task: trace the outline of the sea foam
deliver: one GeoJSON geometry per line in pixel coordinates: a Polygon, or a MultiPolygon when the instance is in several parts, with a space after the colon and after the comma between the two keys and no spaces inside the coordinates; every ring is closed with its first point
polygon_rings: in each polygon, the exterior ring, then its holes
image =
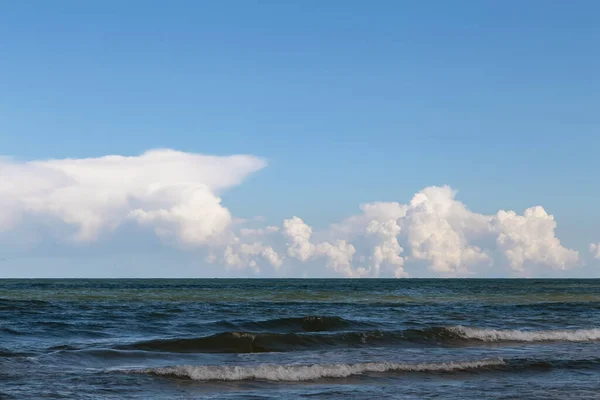
{"type": "Polygon", "coordinates": [[[501,365],[505,365],[504,361],[498,358],[484,360],[412,364],[385,362],[380,362],[349,364],[276,365],[267,364],[252,366],[194,366],[188,365],[156,368],[128,370],[123,372],[130,373],[176,377],[204,381],[230,381],[253,380],[282,381],[305,381],[329,378],[341,378],[368,373],[401,372],[448,372],[475,369],[501,365]]]}
{"type": "Polygon", "coordinates": [[[474,328],[462,326],[446,327],[446,329],[452,334],[462,338],[489,342],[502,341],[536,342],[541,341],[558,341],[581,342],[600,340],[600,328],[569,330],[546,330],[536,331],[514,330],[501,330],[474,328]]]}

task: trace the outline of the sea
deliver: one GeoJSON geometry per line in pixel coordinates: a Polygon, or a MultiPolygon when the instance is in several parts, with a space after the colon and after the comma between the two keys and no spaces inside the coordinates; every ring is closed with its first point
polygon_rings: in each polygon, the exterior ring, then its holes
{"type": "Polygon", "coordinates": [[[299,279],[226,279],[30,280],[0,280],[0,399],[547,399],[600,399],[600,280],[472,279],[323,280],[299,279]]]}

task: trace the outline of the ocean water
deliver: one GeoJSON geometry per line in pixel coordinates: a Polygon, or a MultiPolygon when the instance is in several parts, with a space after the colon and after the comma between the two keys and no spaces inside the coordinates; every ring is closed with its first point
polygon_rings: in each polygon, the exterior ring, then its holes
{"type": "Polygon", "coordinates": [[[0,280],[0,399],[353,399],[600,399],[600,280],[405,280],[0,280]]]}

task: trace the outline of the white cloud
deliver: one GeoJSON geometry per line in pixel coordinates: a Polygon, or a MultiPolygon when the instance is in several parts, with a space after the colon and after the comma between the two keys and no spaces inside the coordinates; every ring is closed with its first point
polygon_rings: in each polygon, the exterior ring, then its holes
{"type": "MultiPolygon", "coordinates": [[[[509,274],[541,267],[562,271],[578,266],[579,252],[563,247],[555,234],[556,222],[541,206],[529,208],[522,214],[501,210],[491,216],[474,212],[456,199],[456,192],[447,186],[423,188],[406,205],[398,202],[374,202],[361,205],[359,213],[320,231],[316,231],[297,216],[284,220],[281,226],[266,225],[263,217],[235,218],[221,202],[220,195],[266,165],[265,161],[253,156],[214,157],[167,150],[153,150],[136,157],[109,156],[97,158],[19,162],[0,158],[0,232],[13,230],[28,221],[43,224],[61,223],[74,229],[73,239],[80,241],[98,240],[127,223],[136,224],[153,232],[168,243],[186,247],[208,249],[206,260],[232,270],[247,270],[255,274],[279,272],[298,277],[307,273],[303,265],[326,268],[335,275],[349,277],[408,276],[407,270],[413,275],[458,276],[502,270],[509,274]]],[[[589,250],[600,259],[600,244],[591,244],[589,250]]]]}
{"type": "Polygon", "coordinates": [[[456,192],[447,187],[429,187],[416,194],[408,206],[407,216],[402,221],[402,228],[406,231],[407,243],[413,259],[424,260],[428,262],[431,269],[439,273],[453,275],[465,274],[470,266],[478,264],[486,264],[490,263],[490,257],[485,251],[474,245],[470,244],[470,239],[489,233],[488,225],[489,217],[471,212],[460,202],[454,199],[456,192]]]}
{"type": "Polygon", "coordinates": [[[355,252],[355,247],[344,240],[337,240],[332,244],[326,241],[315,244],[311,242],[312,228],[306,224],[299,217],[294,217],[283,221],[283,234],[289,240],[287,252],[289,256],[305,262],[313,258],[317,258],[321,257],[325,259],[327,267],[340,274],[347,277],[360,277],[363,273],[363,269],[352,269],[352,259],[355,252]]]}
{"type": "Polygon", "coordinates": [[[519,216],[513,211],[499,211],[492,221],[492,225],[498,234],[497,241],[498,246],[505,254],[512,268],[518,271],[522,271],[525,263],[529,262],[548,266],[560,270],[567,270],[578,263],[579,256],[578,252],[563,247],[555,234],[556,223],[553,216],[548,214],[541,205],[526,209],[523,216],[519,216]]]}
{"type": "Polygon", "coordinates": [[[462,203],[455,199],[456,192],[447,186],[441,187],[427,187],[415,195],[409,204],[379,202],[361,205],[361,214],[349,217],[340,223],[332,225],[330,230],[319,236],[329,236],[330,242],[312,243],[313,229],[297,217],[284,221],[284,233],[288,239],[288,254],[304,262],[318,256],[325,256],[331,268],[347,276],[407,276],[404,265],[416,261],[424,262],[434,274],[445,276],[462,276],[471,274],[475,268],[484,274],[492,268],[502,268],[506,265],[513,271],[523,271],[527,268],[542,266],[558,270],[564,270],[578,266],[579,252],[563,247],[555,235],[556,221],[541,206],[526,209],[523,216],[511,211],[500,211],[495,215],[485,215],[472,212],[462,203]],[[343,240],[344,246],[337,246],[336,258],[331,254],[332,242],[343,240]]]}
{"type": "Polygon", "coordinates": [[[153,207],[148,205],[133,210],[127,215],[137,220],[140,224],[153,226],[157,234],[163,236],[176,235],[183,243],[191,245],[205,243],[211,236],[220,234],[231,224],[231,216],[228,210],[221,205],[219,200],[207,186],[200,184],[192,185],[188,184],[183,187],[173,186],[150,191],[147,195],[146,199],[153,199],[168,200],[165,204],[153,207]]]}
{"type": "Polygon", "coordinates": [[[593,257],[597,259],[600,259],[600,243],[590,243],[589,247],[589,251],[591,252],[593,257]]]}
{"type": "Polygon", "coordinates": [[[390,265],[393,269],[393,276],[399,278],[408,276],[404,270],[404,258],[400,255],[404,250],[399,244],[397,236],[399,235],[401,229],[396,220],[389,220],[385,222],[380,222],[374,219],[370,221],[366,229],[367,236],[376,237],[376,241],[373,246],[372,254],[369,258],[370,262],[370,271],[371,275],[376,277],[380,276],[380,271],[383,264],[390,265]]]}
{"type": "Polygon", "coordinates": [[[258,266],[256,258],[260,256],[276,269],[280,267],[282,263],[282,259],[280,257],[271,246],[262,244],[261,242],[255,242],[251,243],[241,243],[234,245],[228,245],[225,250],[225,261],[227,265],[242,268],[248,265],[254,267],[258,266]]]}
{"type": "Polygon", "coordinates": [[[82,241],[95,240],[103,231],[112,230],[130,219],[151,227],[162,236],[174,236],[183,243],[193,245],[206,243],[211,238],[225,231],[232,221],[229,211],[221,205],[219,193],[242,182],[246,176],[264,167],[266,163],[261,159],[251,156],[214,157],[186,153],[169,150],[153,150],[136,157],[108,156],[97,158],[36,161],[21,163],[8,160],[0,160],[0,230],[9,230],[25,217],[50,216],[76,228],[74,239],[82,241]]]}
{"type": "Polygon", "coordinates": [[[283,224],[284,228],[284,234],[290,241],[288,249],[288,253],[291,257],[295,257],[301,261],[306,261],[314,255],[315,247],[310,241],[312,234],[312,228],[306,224],[299,217],[293,217],[293,218],[285,220],[283,224]]]}

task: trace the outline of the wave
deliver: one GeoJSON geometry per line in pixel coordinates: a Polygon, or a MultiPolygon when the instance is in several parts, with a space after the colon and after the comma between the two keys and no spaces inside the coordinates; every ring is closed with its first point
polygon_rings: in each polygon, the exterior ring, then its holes
{"type": "Polygon", "coordinates": [[[306,316],[304,317],[296,317],[280,318],[261,321],[256,321],[242,322],[235,325],[238,327],[245,330],[291,331],[292,332],[302,331],[309,332],[320,332],[373,327],[374,325],[370,323],[345,319],[338,316],[306,316]]]}
{"type": "Polygon", "coordinates": [[[7,327],[1,327],[0,329],[0,333],[3,333],[13,335],[19,335],[23,334],[23,332],[7,327]]]}
{"type": "Polygon", "coordinates": [[[13,351],[8,349],[4,347],[0,347],[0,358],[25,357],[30,356],[34,353],[21,352],[13,351]]]}
{"type": "Polygon", "coordinates": [[[485,329],[460,326],[442,328],[450,334],[462,339],[483,341],[484,342],[499,342],[503,341],[512,342],[533,342],[556,341],[581,342],[596,341],[600,340],[600,328],[569,330],[545,330],[537,331],[515,330],[505,330],[485,329]]]}
{"type": "Polygon", "coordinates": [[[600,358],[578,359],[552,359],[518,358],[506,360],[499,358],[477,360],[437,362],[409,363],[375,362],[348,364],[343,363],[331,364],[289,364],[285,365],[271,364],[249,365],[187,365],[140,369],[115,369],[111,371],[133,374],[141,374],[202,381],[230,381],[253,380],[280,381],[305,381],[335,378],[344,378],[356,375],[365,375],[371,373],[458,373],[464,372],[473,373],[493,372],[502,373],[521,373],[525,371],[546,371],[555,369],[588,370],[598,370],[600,366],[600,358]]]}
{"type": "Polygon", "coordinates": [[[350,332],[330,334],[275,333],[226,332],[208,336],[195,338],[158,339],[117,346],[118,349],[186,353],[204,352],[209,353],[240,353],[277,352],[326,347],[334,347],[357,346],[369,344],[384,344],[394,340],[402,342],[402,333],[372,331],[370,332],[350,332]]]}
{"type": "Polygon", "coordinates": [[[227,332],[202,337],[190,338],[156,339],[117,346],[116,349],[182,353],[239,353],[280,352],[322,348],[367,346],[408,345],[416,343],[424,345],[458,345],[463,346],[469,343],[486,342],[534,342],[557,341],[583,342],[600,340],[600,329],[527,331],[523,330],[503,330],[485,329],[460,326],[452,326],[398,331],[369,331],[326,333],[273,333],[227,332]]]}
{"type": "Polygon", "coordinates": [[[489,367],[505,365],[505,360],[499,359],[494,359],[470,361],[434,363],[407,364],[403,363],[379,362],[348,364],[279,365],[233,366],[190,366],[190,365],[132,370],[123,370],[124,373],[145,374],[205,381],[230,381],[253,380],[282,381],[306,381],[330,378],[342,378],[369,373],[402,372],[447,372],[484,369],[489,367]]]}
{"type": "Polygon", "coordinates": [[[46,307],[52,305],[48,302],[43,300],[24,300],[18,299],[0,298],[0,311],[35,311],[40,308],[46,307]]]}

